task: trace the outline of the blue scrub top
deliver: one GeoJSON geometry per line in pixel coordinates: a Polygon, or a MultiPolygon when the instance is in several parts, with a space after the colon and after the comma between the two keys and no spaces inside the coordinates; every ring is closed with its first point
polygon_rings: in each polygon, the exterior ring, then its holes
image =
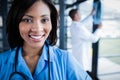
{"type": "MultiPolygon", "coordinates": [[[[81,68],[79,64],[75,59],[72,54],[71,54],[64,50],[62,50],[52,46],[49,46],[50,60],[50,74],[51,80],[91,80],[91,79],[87,73],[81,68]]],[[[17,67],[17,71],[25,75],[27,80],[48,80],[48,47],[45,45],[44,45],[41,57],[39,59],[38,63],[34,72],[34,74],[31,74],[31,73],[23,57],[22,56],[22,46],[19,50],[18,55],[18,61],[16,67],[17,67]]],[[[15,71],[15,60],[16,48],[12,50],[11,50],[1,53],[0,54],[0,80],[9,80],[10,75],[15,71]]],[[[14,77],[16,78],[13,80],[23,80],[21,76],[16,74],[14,77]]]]}

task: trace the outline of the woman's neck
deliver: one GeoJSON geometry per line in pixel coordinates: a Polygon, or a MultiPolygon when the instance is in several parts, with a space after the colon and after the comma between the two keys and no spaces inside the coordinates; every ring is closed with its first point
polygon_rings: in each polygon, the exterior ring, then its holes
{"type": "Polygon", "coordinates": [[[42,48],[33,48],[31,47],[23,46],[22,55],[25,56],[32,57],[36,56],[40,56],[42,53],[42,48]]]}
{"type": "Polygon", "coordinates": [[[42,48],[37,49],[39,48],[35,48],[27,47],[23,46],[22,55],[26,63],[29,68],[31,73],[33,74],[38,62],[40,55],[41,57],[42,52],[42,48]]]}

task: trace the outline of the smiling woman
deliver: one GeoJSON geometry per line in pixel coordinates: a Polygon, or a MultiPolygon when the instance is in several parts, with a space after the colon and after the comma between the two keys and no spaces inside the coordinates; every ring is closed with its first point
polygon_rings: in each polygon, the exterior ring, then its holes
{"type": "Polygon", "coordinates": [[[23,46],[24,48],[28,47],[32,49],[29,50],[32,50],[34,48],[38,48],[38,52],[41,47],[42,49],[42,47],[50,32],[52,27],[51,23],[50,14],[50,10],[47,5],[43,3],[45,2],[39,1],[38,1],[32,5],[33,6],[29,8],[23,17],[19,25],[20,34],[23,39],[24,39],[24,43],[23,46]]]}
{"type": "Polygon", "coordinates": [[[0,54],[0,80],[91,80],[91,79],[87,73],[83,70],[73,56],[66,51],[59,49],[54,46],[56,42],[57,38],[57,18],[58,16],[57,11],[53,4],[51,0],[14,0],[8,14],[7,21],[7,35],[9,44],[11,49],[7,51],[0,54]]]}

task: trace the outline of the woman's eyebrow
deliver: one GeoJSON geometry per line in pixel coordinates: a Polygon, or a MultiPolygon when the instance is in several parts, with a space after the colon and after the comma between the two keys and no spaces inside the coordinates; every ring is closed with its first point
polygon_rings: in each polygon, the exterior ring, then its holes
{"type": "MultiPolygon", "coordinates": [[[[39,17],[49,17],[51,15],[49,14],[44,14],[39,17]]],[[[34,16],[28,15],[27,14],[22,17],[27,17],[34,18],[34,16]]]]}
{"type": "Polygon", "coordinates": [[[28,17],[33,18],[33,16],[29,15],[25,15],[22,17],[28,17]]]}
{"type": "Polygon", "coordinates": [[[51,16],[48,14],[43,14],[45,15],[41,15],[41,17],[51,16]]]}

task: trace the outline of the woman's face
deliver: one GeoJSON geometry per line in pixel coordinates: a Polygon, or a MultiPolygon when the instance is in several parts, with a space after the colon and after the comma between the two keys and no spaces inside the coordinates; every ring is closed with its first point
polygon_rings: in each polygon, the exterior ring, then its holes
{"type": "Polygon", "coordinates": [[[36,2],[30,7],[22,18],[22,19],[19,25],[19,30],[20,34],[24,41],[23,47],[24,46],[26,46],[34,48],[40,48],[44,45],[45,41],[47,38],[52,28],[50,14],[50,10],[48,6],[43,2],[42,1],[38,1],[36,2]]]}

